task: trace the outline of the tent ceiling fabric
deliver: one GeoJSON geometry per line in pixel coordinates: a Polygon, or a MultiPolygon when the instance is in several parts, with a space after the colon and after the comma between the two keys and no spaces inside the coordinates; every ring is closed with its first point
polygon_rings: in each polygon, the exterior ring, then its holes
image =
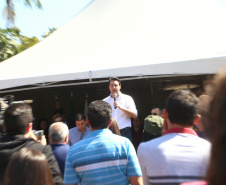
{"type": "Polygon", "coordinates": [[[106,78],[110,76],[130,76],[182,74],[213,74],[226,64],[226,11],[213,0],[106,0],[94,0],[86,8],[67,24],[39,43],[23,52],[1,63],[0,64],[0,89],[3,89],[48,82],[87,79],[92,78],[106,78]]]}

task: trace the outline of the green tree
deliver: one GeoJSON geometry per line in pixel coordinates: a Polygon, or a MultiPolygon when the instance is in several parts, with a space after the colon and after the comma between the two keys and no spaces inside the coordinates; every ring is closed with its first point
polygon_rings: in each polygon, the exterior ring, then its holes
{"type": "Polygon", "coordinates": [[[39,42],[39,40],[35,37],[30,38],[26,36],[21,35],[19,28],[15,27],[11,28],[3,29],[0,29],[0,62],[7,59],[16,54],[30,47],[39,42]]]}
{"type": "MultiPolygon", "coordinates": [[[[6,4],[7,6],[5,7],[4,14],[5,14],[8,21],[8,23],[14,23],[14,18],[16,14],[15,11],[14,1],[16,0],[6,0],[6,4]]],[[[32,7],[32,5],[33,3],[36,7],[41,8],[42,8],[42,5],[40,1],[38,0],[23,0],[26,6],[32,7]]]]}
{"type": "Polygon", "coordinates": [[[34,45],[39,42],[38,38],[34,37],[30,38],[26,36],[21,36],[20,40],[21,44],[17,47],[17,51],[20,52],[21,52],[30,47],[34,45]]]}
{"type": "Polygon", "coordinates": [[[19,43],[15,42],[19,39],[20,31],[18,28],[9,28],[7,29],[0,29],[0,61],[2,61],[18,53],[17,50],[17,46],[18,48],[19,43]]]}

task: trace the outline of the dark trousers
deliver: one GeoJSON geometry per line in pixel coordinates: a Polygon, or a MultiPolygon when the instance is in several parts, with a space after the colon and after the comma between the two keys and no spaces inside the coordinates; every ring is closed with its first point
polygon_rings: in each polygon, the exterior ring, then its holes
{"type": "Polygon", "coordinates": [[[123,136],[129,139],[131,142],[132,144],[132,138],[131,131],[131,127],[127,127],[120,130],[121,137],[122,136],[123,136]]]}

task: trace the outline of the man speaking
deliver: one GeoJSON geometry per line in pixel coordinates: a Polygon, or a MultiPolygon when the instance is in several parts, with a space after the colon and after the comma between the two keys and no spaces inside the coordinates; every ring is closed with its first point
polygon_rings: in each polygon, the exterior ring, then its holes
{"type": "Polygon", "coordinates": [[[132,143],[131,128],[131,119],[129,118],[137,118],[137,110],[134,101],[131,96],[121,93],[120,88],[121,90],[121,82],[119,78],[114,77],[109,79],[109,84],[110,96],[107,97],[103,100],[110,104],[112,108],[112,118],[114,118],[116,120],[120,130],[121,136],[127,137],[132,143]]]}

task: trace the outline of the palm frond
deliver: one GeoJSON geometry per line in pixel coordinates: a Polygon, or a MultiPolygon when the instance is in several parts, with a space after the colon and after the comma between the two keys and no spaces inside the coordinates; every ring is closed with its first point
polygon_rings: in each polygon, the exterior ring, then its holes
{"type": "Polygon", "coordinates": [[[33,0],[38,8],[42,9],[43,8],[41,2],[38,0],[33,0]]]}
{"type": "MultiPolygon", "coordinates": [[[[10,23],[14,24],[14,18],[16,14],[15,14],[13,1],[9,0],[7,0],[7,5],[4,9],[3,12],[4,18],[5,16],[7,20],[7,24],[10,24],[10,23]]],[[[6,25],[8,26],[10,25],[6,25]]]]}
{"type": "Polygon", "coordinates": [[[26,5],[30,7],[32,7],[30,0],[25,0],[24,4],[25,2],[25,6],[26,5]]]}
{"type": "MultiPolygon", "coordinates": [[[[15,11],[14,4],[12,3],[16,0],[6,0],[6,4],[7,4],[5,8],[4,9],[3,15],[6,17],[7,21],[7,26],[8,28],[11,23],[13,26],[14,22],[14,18],[16,14],[15,11]]],[[[32,0],[32,1],[35,5],[37,7],[40,9],[42,9],[42,5],[40,1],[41,0],[32,0]]],[[[27,6],[32,7],[32,4],[30,0],[24,0],[24,4],[27,6]]]]}

